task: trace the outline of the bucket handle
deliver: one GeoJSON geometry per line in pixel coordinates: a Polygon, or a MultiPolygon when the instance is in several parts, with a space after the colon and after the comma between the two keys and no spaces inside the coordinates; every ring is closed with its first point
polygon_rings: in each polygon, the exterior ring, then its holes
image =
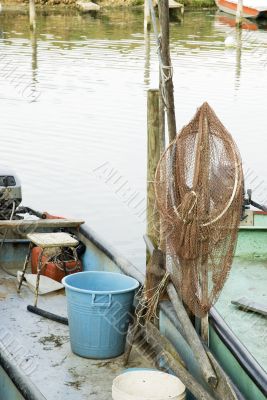
{"type": "MultiPolygon", "coordinates": [[[[112,295],[110,294],[106,295],[109,297],[109,301],[108,302],[100,303],[102,302],[98,302],[94,301],[96,300],[96,294],[92,294],[92,306],[103,307],[107,307],[108,309],[111,305],[112,299],[112,295]]],[[[103,294],[102,296],[104,296],[103,294]]]]}

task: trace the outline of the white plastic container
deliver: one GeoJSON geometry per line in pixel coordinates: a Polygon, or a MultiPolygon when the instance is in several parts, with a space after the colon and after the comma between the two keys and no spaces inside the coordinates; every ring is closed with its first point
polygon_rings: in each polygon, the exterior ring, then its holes
{"type": "Polygon", "coordinates": [[[112,396],[113,400],[185,400],[186,396],[185,390],[186,389],[182,382],[175,376],[159,371],[139,370],[141,371],[132,371],[124,373],[114,379],[112,389],[112,396]]]}

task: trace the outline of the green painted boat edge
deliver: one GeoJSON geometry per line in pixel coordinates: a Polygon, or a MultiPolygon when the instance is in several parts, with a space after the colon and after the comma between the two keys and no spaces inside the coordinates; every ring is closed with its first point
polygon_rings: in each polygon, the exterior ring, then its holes
{"type": "Polygon", "coordinates": [[[242,393],[246,394],[246,399],[250,400],[262,400],[267,398],[267,374],[251,354],[236,336],[222,318],[215,308],[213,308],[210,313],[209,319],[210,331],[210,341],[209,346],[217,360],[219,360],[221,365],[242,393]]]}
{"type": "MultiPolygon", "coordinates": [[[[7,390],[9,390],[17,397],[9,399],[16,400],[46,400],[42,394],[37,388],[31,380],[22,370],[16,363],[14,360],[8,358],[5,353],[5,349],[0,348],[0,367],[3,371],[2,378],[4,382],[7,386],[7,390]],[[11,385],[11,381],[12,382],[14,386],[11,385]]],[[[4,397],[6,398],[3,400],[8,400],[8,397],[4,397]]]]}
{"type": "Polygon", "coordinates": [[[6,400],[24,400],[23,396],[22,395],[16,386],[15,386],[10,378],[4,369],[0,366],[0,398],[6,400]]]}

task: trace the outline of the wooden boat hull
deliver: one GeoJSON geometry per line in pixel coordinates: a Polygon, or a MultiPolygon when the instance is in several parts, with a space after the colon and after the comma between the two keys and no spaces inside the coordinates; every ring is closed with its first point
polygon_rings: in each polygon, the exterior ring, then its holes
{"type": "MultiPolygon", "coordinates": [[[[248,6],[244,5],[243,8],[243,17],[246,18],[250,18],[254,19],[261,18],[267,18],[267,4],[266,6],[266,10],[258,10],[255,8],[248,6]]],[[[232,15],[236,15],[237,9],[237,2],[233,2],[226,0],[216,0],[216,3],[219,9],[224,12],[232,15]]]]}

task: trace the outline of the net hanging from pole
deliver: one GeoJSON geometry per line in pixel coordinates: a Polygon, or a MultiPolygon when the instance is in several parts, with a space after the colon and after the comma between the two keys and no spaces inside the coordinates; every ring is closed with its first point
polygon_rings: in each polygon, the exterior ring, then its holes
{"type": "Polygon", "coordinates": [[[242,164],[238,149],[232,137],[217,117],[209,105],[204,103],[189,124],[184,127],[164,153],[158,165],[155,177],[155,191],[157,207],[161,217],[161,228],[165,234],[161,247],[171,259],[173,263],[175,283],[184,302],[195,315],[203,317],[216,301],[223,287],[231,268],[237,237],[241,214],[243,198],[243,179],[242,164]]]}

